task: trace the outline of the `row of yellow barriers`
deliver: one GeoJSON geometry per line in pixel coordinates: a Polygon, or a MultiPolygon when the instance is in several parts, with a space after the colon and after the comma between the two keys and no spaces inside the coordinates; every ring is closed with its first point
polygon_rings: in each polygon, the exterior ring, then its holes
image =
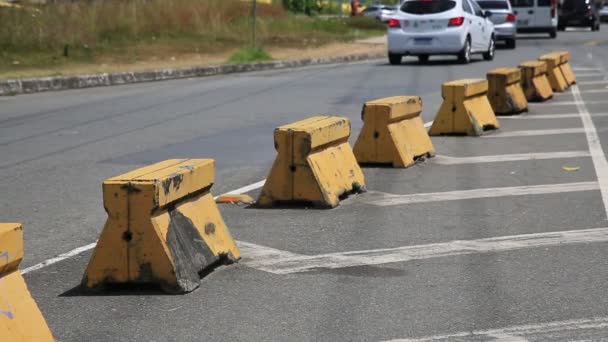
{"type": "MultiPolygon", "coordinates": [[[[422,100],[417,96],[394,96],[364,103],[362,113],[363,127],[352,150],[348,142],[351,132],[351,124],[348,118],[333,116],[317,116],[276,128],[274,132],[274,144],[278,154],[256,204],[260,207],[306,204],[326,208],[336,207],[343,196],[367,190],[361,164],[387,164],[399,168],[405,168],[436,153],[429,135],[456,134],[478,136],[486,130],[500,128],[495,114],[515,114],[527,111],[528,101],[545,101],[577,81],[568,63],[569,52],[555,52],[541,56],[539,60],[521,63],[518,68],[501,68],[490,71],[485,79],[470,79],[447,82],[442,85],[443,102],[428,133],[421,118],[422,100]]],[[[210,159],[175,159],[160,162],[105,180],[103,184],[103,200],[108,219],[83,277],[82,287],[86,289],[102,289],[106,284],[127,283],[155,283],[168,293],[188,293],[200,286],[200,274],[217,266],[236,261],[240,258],[240,252],[225,223],[210,191],[215,181],[214,161],[210,159]]],[[[52,341],[52,335],[17,268],[24,253],[21,224],[0,224],[0,341],[52,341]]]]}

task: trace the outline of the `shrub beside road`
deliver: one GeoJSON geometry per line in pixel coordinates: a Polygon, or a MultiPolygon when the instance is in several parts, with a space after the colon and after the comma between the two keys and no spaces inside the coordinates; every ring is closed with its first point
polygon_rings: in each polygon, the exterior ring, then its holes
{"type": "MultiPolygon", "coordinates": [[[[198,64],[225,62],[238,50],[249,47],[251,43],[251,4],[235,0],[176,0],[170,1],[150,0],[110,0],[101,2],[58,2],[36,7],[0,9],[0,79],[35,76],[71,74],[84,71],[95,72],[100,65],[112,70],[114,65],[119,69],[129,65],[149,64],[159,66],[186,59],[199,60],[198,64]]],[[[257,44],[267,51],[279,51],[283,49],[309,49],[351,42],[357,39],[384,34],[385,27],[365,18],[342,18],[328,19],[312,16],[296,15],[285,10],[280,4],[271,5],[259,4],[257,10],[257,44]]],[[[255,60],[256,54],[233,57],[232,61],[243,62],[255,60]]]]}

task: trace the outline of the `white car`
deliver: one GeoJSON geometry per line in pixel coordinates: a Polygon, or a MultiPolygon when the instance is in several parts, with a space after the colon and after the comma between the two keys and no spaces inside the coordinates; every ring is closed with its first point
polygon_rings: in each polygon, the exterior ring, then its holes
{"type": "Polygon", "coordinates": [[[457,55],[460,63],[470,63],[472,53],[482,53],[485,60],[493,60],[495,51],[495,37],[494,26],[489,17],[492,13],[482,10],[475,1],[467,0],[410,0],[404,2],[396,13],[388,22],[388,28],[387,37],[389,62],[394,65],[400,64],[403,56],[417,56],[421,63],[427,62],[430,55],[439,55],[450,54],[457,55]]]}
{"type": "Polygon", "coordinates": [[[366,8],[362,13],[364,16],[376,18],[379,21],[386,22],[390,16],[391,16],[395,13],[396,9],[394,6],[382,5],[371,5],[366,8]]]}
{"type": "MultiPolygon", "coordinates": [[[[517,33],[548,33],[551,38],[556,38],[557,34],[558,26],[557,3],[564,1],[552,0],[511,0],[511,4],[517,19],[517,33]]],[[[586,0],[587,4],[590,0],[586,0]]]]}

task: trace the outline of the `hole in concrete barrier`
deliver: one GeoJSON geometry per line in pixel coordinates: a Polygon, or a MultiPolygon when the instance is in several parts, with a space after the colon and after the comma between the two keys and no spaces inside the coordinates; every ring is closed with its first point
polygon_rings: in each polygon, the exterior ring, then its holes
{"type": "Polygon", "coordinates": [[[132,239],[132,233],[129,231],[125,231],[122,236],[123,240],[127,241],[125,242],[130,242],[132,239]]]}

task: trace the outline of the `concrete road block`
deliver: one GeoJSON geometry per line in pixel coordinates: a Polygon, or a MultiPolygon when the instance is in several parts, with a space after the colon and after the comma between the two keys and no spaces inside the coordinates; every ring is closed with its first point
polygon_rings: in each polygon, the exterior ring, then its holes
{"type": "Polygon", "coordinates": [[[519,66],[522,74],[521,85],[528,101],[542,102],[552,98],[553,96],[553,91],[551,86],[547,77],[547,64],[543,61],[529,61],[521,63],[519,66]]]}
{"type": "Polygon", "coordinates": [[[0,341],[54,341],[52,334],[40,310],[32,297],[18,268],[24,256],[23,235],[21,223],[0,223],[0,341]]]}
{"type": "Polygon", "coordinates": [[[554,92],[563,92],[568,88],[568,84],[564,77],[562,72],[560,68],[561,60],[561,55],[554,53],[549,53],[539,57],[539,60],[546,62],[547,66],[547,76],[550,84],[554,92]]]}
{"type": "Polygon", "coordinates": [[[528,103],[520,83],[521,83],[521,71],[517,68],[498,68],[487,73],[487,79],[489,84],[488,97],[495,114],[517,114],[528,110],[528,103]]]}
{"type": "Polygon", "coordinates": [[[431,140],[420,116],[422,109],[422,99],[417,96],[396,96],[376,100],[365,103],[362,112],[363,127],[353,148],[356,159],[361,164],[390,164],[394,167],[404,168],[413,165],[417,159],[434,155],[435,151],[431,140]]]}
{"type": "Polygon", "coordinates": [[[566,82],[569,86],[576,83],[576,78],[574,73],[569,63],[570,55],[571,54],[567,51],[559,51],[554,53],[558,54],[560,57],[560,62],[559,67],[566,82]]]}
{"type": "Polygon", "coordinates": [[[94,288],[113,283],[151,283],[160,285],[163,290],[170,293],[190,292],[200,285],[199,273],[219,265],[235,261],[240,258],[240,253],[221,215],[210,191],[214,181],[214,161],[210,159],[176,159],[161,162],[108,179],[103,184],[104,206],[108,214],[106,224],[84,275],[82,283],[86,288],[94,288]]]}
{"type": "Polygon", "coordinates": [[[499,129],[499,124],[493,111],[487,96],[488,90],[488,84],[487,80],[479,79],[466,79],[443,83],[442,88],[442,92],[443,102],[429,131],[430,136],[439,135],[465,135],[478,136],[483,134],[484,130],[495,129],[499,129]]]}
{"type": "Polygon", "coordinates": [[[331,208],[338,205],[340,197],[347,194],[365,191],[365,183],[363,174],[348,143],[348,139],[351,133],[350,121],[346,118],[331,116],[317,116],[276,128],[274,132],[274,144],[278,154],[263,188],[257,203],[259,207],[270,207],[281,203],[290,204],[311,204],[316,207],[331,208]]]}

